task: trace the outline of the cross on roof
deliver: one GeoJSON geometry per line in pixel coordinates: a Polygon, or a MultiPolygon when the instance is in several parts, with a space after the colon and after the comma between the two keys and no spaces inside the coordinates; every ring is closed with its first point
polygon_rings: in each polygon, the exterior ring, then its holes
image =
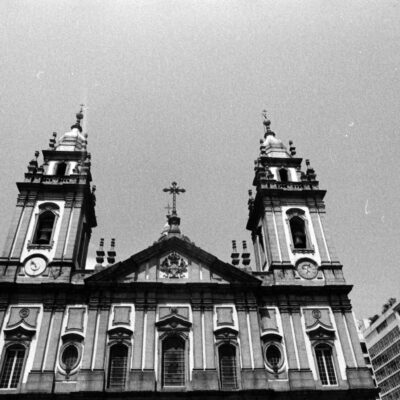
{"type": "Polygon", "coordinates": [[[168,205],[165,207],[164,207],[167,211],[167,217],[171,216],[170,215],[171,210],[172,208],[168,202],[168,205]]]}
{"type": "Polygon", "coordinates": [[[179,188],[176,182],[172,182],[171,186],[168,188],[164,188],[163,191],[172,194],[173,201],[172,210],[172,215],[176,215],[176,195],[179,195],[180,193],[184,193],[186,190],[182,188],[179,188]]]}

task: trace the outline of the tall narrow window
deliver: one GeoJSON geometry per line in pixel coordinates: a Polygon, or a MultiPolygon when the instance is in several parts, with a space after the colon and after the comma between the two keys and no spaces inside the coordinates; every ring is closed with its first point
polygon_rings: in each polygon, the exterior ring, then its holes
{"type": "Polygon", "coordinates": [[[68,165],[64,162],[60,162],[62,163],[57,164],[56,169],[56,175],[59,176],[64,176],[66,172],[67,166],[68,165]]]}
{"type": "Polygon", "coordinates": [[[125,386],[127,370],[128,349],[125,345],[117,344],[110,347],[109,364],[108,375],[107,388],[121,388],[125,386]]]}
{"type": "Polygon", "coordinates": [[[236,348],[233,346],[228,344],[224,344],[219,347],[218,351],[219,357],[220,381],[222,390],[233,390],[238,388],[237,379],[236,351],[236,348]]]}
{"type": "Polygon", "coordinates": [[[297,216],[293,216],[290,220],[290,226],[294,248],[299,249],[303,249],[307,248],[307,240],[305,222],[301,217],[297,216]]]}
{"type": "Polygon", "coordinates": [[[185,341],[181,338],[177,336],[171,336],[162,341],[162,383],[164,387],[173,386],[185,386],[185,341]]]}
{"type": "Polygon", "coordinates": [[[319,374],[322,385],[337,385],[337,380],[333,362],[332,348],[328,345],[321,344],[315,347],[315,351],[317,362],[319,374]]]}
{"type": "Polygon", "coordinates": [[[288,182],[288,173],[287,169],[283,168],[281,168],[280,170],[279,168],[279,173],[281,183],[282,182],[288,182]]]}
{"type": "Polygon", "coordinates": [[[33,242],[35,244],[50,244],[53,229],[55,220],[55,214],[50,211],[46,211],[39,214],[36,230],[33,242]]]}
{"type": "Polygon", "coordinates": [[[1,371],[0,378],[0,388],[17,388],[22,373],[22,369],[24,361],[25,353],[25,348],[20,345],[15,345],[9,347],[6,351],[1,371]]]}

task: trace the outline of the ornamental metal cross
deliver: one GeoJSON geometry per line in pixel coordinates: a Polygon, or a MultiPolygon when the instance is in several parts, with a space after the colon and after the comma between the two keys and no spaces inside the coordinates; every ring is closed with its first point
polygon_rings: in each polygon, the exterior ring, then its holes
{"type": "Polygon", "coordinates": [[[172,194],[173,200],[172,211],[172,215],[176,215],[176,195],[178,195],[181,193],[185,193],[185,189],[181,188],[178,187],[176,182],[172,182],[171,187],[162,189],[165,192],[170,192],[168,193],[172,194]]]}

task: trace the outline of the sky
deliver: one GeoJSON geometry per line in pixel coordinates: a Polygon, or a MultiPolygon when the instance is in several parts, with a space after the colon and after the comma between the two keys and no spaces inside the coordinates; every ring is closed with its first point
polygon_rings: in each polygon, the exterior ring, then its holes
{"type": "Polygon", "coordinates": [[[182,231],[197,245],[226,261],[230,262],[231,240],[251,240],[245,228],[247,220],[247,191],[252,187],[254,159],[259,155],[259,140],[263,135],[261,111],[267,109],[274,132],[285,143],[293,139],[298,156],[310,159],[322,187],[327,190],[326,202],[329,227],[347,282],[355,286],[350,296],[357,317],[368,317],[381,311],[382,304],[390,297],[399,297],[400,266],[398,261],[400,228],[398,151],[400,147],[400,0],[311,0],[305,1],[193,0],[121,1],[2,0],[0,4],[0,32],[2,89],[0,100],[0,205],[0,243],[4,242],[17,197],[16,181],[21,180],[35,150],[46,149],[53,130],[60,135],[69,130],[81,103],[85,104],[84,130],[88,133],[92,164],[93,183],[97,186],[97,226],[93,233],[89,257],[93,258],[100,238],[116,238],[117,259],[122,260],[157,241],[164,224],[168,195],[161,190],[175,181],[187,191],[177,199],[182,231]]]}

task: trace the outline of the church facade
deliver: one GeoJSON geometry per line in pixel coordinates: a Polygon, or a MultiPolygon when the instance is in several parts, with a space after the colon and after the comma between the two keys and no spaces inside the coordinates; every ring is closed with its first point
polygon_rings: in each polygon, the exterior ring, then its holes
{"type": "MultiPolygon", "coordinates": [[[[374,399],[376,391],[362,354],[348,296],[351,288],[345,281],[340,263],[331,242],[325,220],[324,194],[308,161],[304,170],[292,144],[288,150],[270,129],[270,122],[265,116],[264,125],[265,133],[255,165],[254,193],[249,193],[247,228],[251,234],[255,258],[251,263],[245,243],[241,254],[234,242],[231,262],[224,262],[197,246],[181,232],[175,201],[162,236],[151,246],[116,264],[113,244],[107,253],[102,244],[97,252],[97,264],[94,270],[85,267],[91,231],[96,225],[95,205],[96,201],[91,174],[91,159],[80,123],[83,115],[78,112],[76,124],[58,140],[54,135],[43,155],[43,165],[38,163],[39,152],[29,164],[23,181],[16,183],[19,191],[15,212],[0,261],[0,396],[12,398],[58,399],[181,398],[214,398],[222,396],[233,399],[374,399]]],[[[175,182],[166,190],[174,196],[181,191],[175,182]]]]}

